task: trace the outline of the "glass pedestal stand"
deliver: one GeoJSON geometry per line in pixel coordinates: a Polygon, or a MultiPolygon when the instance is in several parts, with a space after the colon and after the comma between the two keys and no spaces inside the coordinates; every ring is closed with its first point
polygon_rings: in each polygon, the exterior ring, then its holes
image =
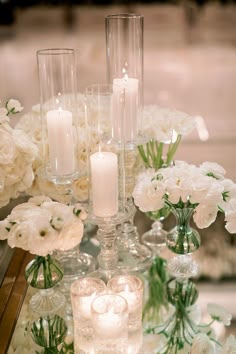
{"type": "Polygon", "coordinates": [[[133,203],[132,194],[134,187],[135,182],[134,179],[134,168],[136,160],[137,152],[134,146],[125,151],[125,188],[128,208],[129,208],[130,215],[130,219],[121,224],[117,228],[118,232],[117,236],[116,243],[118,250],[118,268],[125,272],[135,272],[137,271],[142,272],[146,270],[151,264],[152,260],[152,252],[150,248],[145,245],[140,243],[139,236],[137,229],[134,225],[133,220],[136,212],[136,208],[133,203]]]}
{"type": "Polygon", "coordinates": [[[106,283],[113,277],[117,275],[122,274],[122,271],[117,267],[119,258],[117,249],[115,243],[117,236],[117,225],[127,221],[130,217],[130,213],[127,205],[125,212],[119,212],[116,216],[107,218],[98,217],[94,216],[89,219],[89,222],[98,226],[97,236],[100,242],[101,250],[97,258],[98,264],[98,269],[88,275],[102,279],[106,283]]]}

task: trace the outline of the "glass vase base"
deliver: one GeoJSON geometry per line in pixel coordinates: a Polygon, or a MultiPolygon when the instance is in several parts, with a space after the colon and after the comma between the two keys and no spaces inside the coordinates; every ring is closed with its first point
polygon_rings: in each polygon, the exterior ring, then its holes
{"type": "Polygon", "coordinates": [[[141,240],[143,244],[147,245],[152,251],[154,256],[159,255],[162,248],[166,247],[166,242],[167,232],[163,229],[162,224],[160,221],[155,221],[152,225],[150,230],[146,232],[141,236],[141,240]]]}
{"type": "Polygon", "coordinates": [[[174,276],[175,278],[180,279],[191,278],[196,277],[199,273],[199,267],[196,261],[192,259],[193,258],[189,255],[179,255],[175,257],[174,257],[168,261],[167,266],[167,268],[170,274],[174,276]]]}
{"type": "Polygon", "coordinates": [[[31,310],[40,315],[44,316],[49,315],[60,314],[64,307],[66,302],[66,298],[65,297],[62,293],[58,291],[53,288],[49,288],[51,289],[38,290],[31,298],[29,303],[31,310]]]}

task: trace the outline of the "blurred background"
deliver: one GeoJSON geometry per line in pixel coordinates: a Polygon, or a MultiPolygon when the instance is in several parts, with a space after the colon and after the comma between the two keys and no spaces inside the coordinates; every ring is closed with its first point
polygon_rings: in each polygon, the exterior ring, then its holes
{"type": "MultiPolygon", "coordinates": [[[[176,157],[196,164],[206,161],[212,161],[220,164],[227,170],[227,176],[236,182],[236,100],[236,2],[224,0],[207,1],[203,0],[157,1],[88,1],[70,0],[64,1],[0,0],[0,99],[3,103],[10,98],[19,99],[25,108],[23,113],[30,111],[32,106],[39,102],[36,54],[38,49],[61,47],[75,48],[77,54],[78,90],[82,93],[86,86],[93,83],[106,82],[105,15],[121,12],[136,12],[144,15],[144,105],[155,104],[184,111],[196,117],[199,129],[183,140],[176,157]]],[[[222,219],[218,219],[210,228],[202,232],[202,246],[199,251],[199,256],[204,278],[213,280],[213,285],[220,280],[222,285],[217,287],[219,294],[214,288],[208,287],[208,300],[214,297],[216,302],[229,305],[236,318],[235,297],[236,261],[236,235],[230,235],[225,231],[222,219]]],[[[137,221],[138,227],[142,230],[142,221],[137,221]]]]}

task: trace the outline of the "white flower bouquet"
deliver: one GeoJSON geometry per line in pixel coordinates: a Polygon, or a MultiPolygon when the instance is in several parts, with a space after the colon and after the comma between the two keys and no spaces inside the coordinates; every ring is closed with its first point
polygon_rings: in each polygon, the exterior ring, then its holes
{"type": "Polygon", "coordinates": [[[20,204],[14,208],[9,216],[4,220],[0,222],[0,239],[7,239],[8,245],[11,247],[18,247],[28,251],[33,254],[43,257],[53,253],[54,250],[63,251],[71,249],[78,245],[82,239],[84,227],[83,222],[87,215],[84,209],[78,204],[71,206],[52,201],[49,197],[41,196],[30,198],[28,202],[20,204]]]}
{"type": "Polygon", "coordinates": [[[8,204],[11,198],[17,198],[21,192],[23,192],[31,186],[34,179],[34,175],[32,166],[37,152],[37,148],[35,145],[23,130],[16,128],[12,128],[9,123],[9,117],[11,114],[15,114],[24,110],[19,101],[11,99],[6,103],[5,107],[0,108],[0,207],[8,204]]]}
{"type": "Polygon", "coordinates": [[[148,141],[146,144],[138,146],[139,152],[145,167],[146,168],[153,168],[156,170],[164,166],[169,166],[173,161],[174,156],[181,141],[182,137],[188,135],[195,128],[196,124],[195,118],[183,112],[160,107],[156,105],[150,105],[148,106],[144,106],[143,115],[143,134],[148,141]]]}
{"type": "Polygon", "coordinates": [[[215,221],[218,211],[225,212],[226,229],[231,233],[236,233],[236,185],[232,180],[225,178],[225,171],[219,164],[208,162],[203,162],[199,167],[182,161],[176,161],[174,166],[159,169],[157,172],[153,169],[149,169],[139,175],[133,194],[134,201],[141,211],[146,212],[159,210],[165,206],[174,209],[193,208],[194,212],[193,218],[198,228],[206,228],[215,221]]]}

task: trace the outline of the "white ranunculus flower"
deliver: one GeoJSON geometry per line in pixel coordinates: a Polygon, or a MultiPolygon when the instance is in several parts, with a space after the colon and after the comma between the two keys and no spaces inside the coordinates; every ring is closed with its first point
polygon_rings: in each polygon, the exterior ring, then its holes
{"type": "Polygon", "coordinates": [[[207,308],[207,310],[212,319],[217,320],[215,321],[222,322],[225,326],[229,326],[231,324],[232,316],[225,308],[217,304],[213,303],[208,303],[207,308]]]}
{"type": "Polygon", "coordinates": [[[64,226],[69,224],[74,221],[75,217],[75,216],[73,213],[73,211],[72,206],[70,206],[57,202],[52,201],[50,202],[45,202],[42,204],[42,208],[47,210],[49,211],[51,215],[51,219],[54,219],[54,223],[56,218],[60,219],[60,222],[61,228],[64,226]]]}
{"type": "Polygon", "coordinates": [[[218,164],[213,162],[205,162],[201,164],[200,167],[201,172],[205,175],[211,175],[217,179],[223,179],[226,172],[224,168],[218,164]]]}
{"type": "Polygon", "coordinates": [[[8,236],[8,245],[12,248],[18,247],[23,249],[29,251],[30,247],[30,241],[29,239],[31,236],[34,237],[34,234],[38,231],[37,227],[30,222],[24,221],[20,222],[22,223],[17,223],[12,226],[8,236]]]}
{"type": "Polygon", "coordinates": [[[192,345],[190,352],[190,354],[212,354],[216,353],[215,344],[209,338],[205,333],[199,333],[194,337],[192,345]]]}
{"type": "Polygon", "coordinates": [[[10,132],[5,129],[1,129],[1,126],[0,129],[0,164],[2,164],[6,165],[11,163],[14,161],[16,154],[16,150],[13,137],[12,138],[11,132],[10,132]]]}
{"type": "Polygon", "coordinates": [[[196,127],[196,122],[195,118],[190,116],[183,112],[178,111],[174,111],[176,112],[176,114],[174,122],[174,129],[177,134],[182,135],[187,135],[192,132],[195,127],[196,127]]]}
{"type": "Polygon", "coordinates": [[[141,211],[145,212],[158,210],[162,208],[164,205],[164,201],[163,197],[165,193],[165,187],[162,181],[156,180],[157,179],[152,180],[148,177],[150,177],[150,171],[148,171],[146,175],[145,172],[139,179],[134,189],[133,194],[134,201],[141,211]]]}
{"type": "Polygon", "coordinates": [[[225,211],[225,219],[226,223],[225,227],[229,233],[236,233],[236,198],[234,199],[232,199],[228,204],[228,206],[226,210],[225,211]]]}
{"type": "Polygon", "coordinates": [[[226,340],[224,344],[223,345],[223,346],[220,351],[220,354],[236,354],[236,338],[235,336],[231,334],[226,340]]]}
{"type": "Polygon", "coordinates": [[[83,236],[83,232],[84,228],[83,222],[79,218],[75,218],[78,219],[74,221],[69,224],[65,225],[61,231],[58,237],[58,243],[59,243],[57,247],[58,250],[63,251],[71,249],[75,247],[80,243],[83,236]]]}
{"type": "Polygon", "coordinates": [[[231,209],[230,206],[231,200],[236,199],[236,185],[232,180],[228,179],[225,179],[221,181],[223,188],[224,199],[219,203],[219,206],[226,212],[229,208],[229,210],[231,209]]]}
{"type": "Polygon", "coordinates": [[[218,206],[214,204],[199,204],[196,208],[193,217],[194,221],[196,224],[199,229],[200,227],[200,229],[209,227],[216,219],[216,218],[218,211],[218,206]]]}
{"type": "Polygon", "coordinates": [[[6,106],[7,110],[13,113],[17,113],[21,112],[24,108],[25,107],[22,107],[20,102],[18,100],[14,99],[11,99],[7,101],[6,106]]]}

